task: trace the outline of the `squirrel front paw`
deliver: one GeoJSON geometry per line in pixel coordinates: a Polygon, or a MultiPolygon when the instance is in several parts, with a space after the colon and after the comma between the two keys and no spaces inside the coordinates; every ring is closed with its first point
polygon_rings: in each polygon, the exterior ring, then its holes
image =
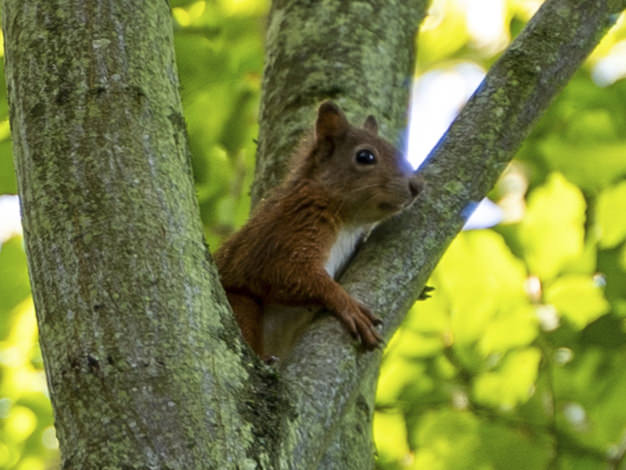
{"type": "Polygon", "coordinates": [[[336,314],[354,338],[359,340],[367,349],[372,350],[384,343],[384,340],[375,327],[382,324],[382,320],[371,312],[369,308],[356,300],[352,300],[346,308],[338,310],[336,314]]]}

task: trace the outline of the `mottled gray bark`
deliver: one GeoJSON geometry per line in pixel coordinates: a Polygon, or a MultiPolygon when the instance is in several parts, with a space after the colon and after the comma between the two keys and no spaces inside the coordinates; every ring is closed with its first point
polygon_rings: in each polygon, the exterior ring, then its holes
{"type": "Polygon", "coordinates": [[[376,386],[378,376],[377,372],[364,375],[355,394],[333,434],[324,456],[316,468],[320,470],[366,470],[374,467],[375,448],[372,436],[372,425],[376,386]]]}
{"type": "Polygon", "coordinates": [[[245,425],[250,381],[234,325],[205,246],[190,169],[172,41],[171,15],[166,1],[3,0],[2,15],[10,115],[28,261],[42,349],[64,469],[126,468],[131,469],[161,468],[176,469],[226,468],[222,462],[255,463],[246,457],[246,447],[257,439],[245,425]]]}

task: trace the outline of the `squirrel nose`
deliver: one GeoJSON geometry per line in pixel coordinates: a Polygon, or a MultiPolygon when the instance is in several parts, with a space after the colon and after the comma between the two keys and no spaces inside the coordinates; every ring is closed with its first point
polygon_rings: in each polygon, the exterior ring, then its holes
{"type": "Polygon", "coordinates": [[[409,189],[412,196],[414,198],[420,193],[422,192],[424,185],[424,180],[422,176],[420,175],[413,175],[409,180],[409,189]]]}

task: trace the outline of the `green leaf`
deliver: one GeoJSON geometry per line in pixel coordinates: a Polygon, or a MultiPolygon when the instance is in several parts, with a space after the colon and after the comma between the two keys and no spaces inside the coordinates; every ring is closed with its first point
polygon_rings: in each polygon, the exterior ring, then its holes
{"type": "Polygon", "coordinates": [[[586,203],[580,190],[569,182],[561,175],[554,172],[549,178],[546,184],[538,188],[530,195],[527,212],[520,225],[520,238],[530,270],[544,280],[553,279],[567,263],[582,255],[584,244],[584,228],[586,203]]]}
{"type": "Polygon", "coordinates": [[[395,352],[405,357],[414,359],[424,357],[430,357],[434,356],[442,351],[444,347],[444,334],[439,334],[425,333],[421,334],[408,329],[403,329],[400,335],[397,335],[398,341],[394,346],[395,352]]]}
{"type": "Polygon", "coordinates": [[[30,287],[26,263],[26,259],[22,243],[22,238],[16,236],[7,241],[0,246],[0,338],[4,337],[9,326],[10,315],[9,314],[16,305],[27,298],[30,292],[30,287]]]}
{"type": "Polygon", "coordinates": [[[427,377],[425,373],[425,366],[416,361],[411,361],[394,354],[392,359],[387,357],[381,369],[377,390],[377,401],[380,403],[395,403],[405,387],[411,384],[418,384],[424,389],[429,390],[432,386],[432,380],[427,377]]]}
{"type": "Polygon", "coordinates": [[[597,318],[609,311],[609,304],[604,297],[603,293],[600,288],[596,285],[591,277],[578,275],[569,275],[558,279],[546,289],[545,296],[545,300],[556,308],[558,312],[568,319],[575,326],[581,329],[597,318]]]}
{"type": "MultiPolygon", "coordinates": [[[[6,139],[1,141],[0,142],[0,194],[17,194],[17,186],[16,175],[14,170],[11,139],[6,139]]],[[[8,126],[8,121],[6,121],[6,125],[8,126]]]]}
{"type": "Polygon", "coordinates": [[[477,400],[486,404],[497,406],[503,409],[510,409],[526,401],[531,396],[534,384],[536,380],[541,353],[535,348],[529,348],[511,353],[497,371],[484,373],[478,376],[474,383],[474,393],[477,400]]]}
{"type": "Polygon", "coordinates": [[[448,300],[448,295],[444,295],[439,279],[438,271],[442,268],[438,268],[428,282],[434,289],[432,296],[424,301],[417,301],[409,312],[403,326],[414,331],[423,333],[438,334],[442,335],[450,333],[450,306],[448,300]]]}
{"type": "Polygon", "coordinates": [[[570,141],[563,141],[561,137],[552,136],[539,146],[539,152],[549,156],[546,160],[550,169],[563,172],[567,177],[571,181],[587,191],[594,192],[611,183],[618,177],[626,173],[626,142],[620,141],[608,142],[597,142],[589,141],[577,143],[570,141]]]}
{"type": "Polygon", "coordinates": [[[386,413],[376,412],[374,417],[373,428],[373,433],[379,458],[381,457],[385,460],[400,461],[404,459],[409,453],[407,438],[406,426],[403,414],[399,413],[386,413]]]}
{"type": "Polygon", "coordinates": [[[499,312],[489,324],[479,342],[479,349],[485,356],[497,352],[505,352],[513,348],[527,345],[536,339],[538,331],[538,320],[533,306],[529,304],[520,304],[517,308],[510,311],[505,311],[499,312]]]}
{"type": "Polygon", "coordinates": [[[482,337],[485,329],[493,319],[497,312],[510,310],[527,301],[524,286],[526,275],[523,263],[514,257],[500,235],[492,231],[480,231],[464,232],[455,239],[441,261],[436,271],[437,285],[442,286],[436,291],[436,295],[445,295],[449,303],[448,312],[454,341],[463,344],[475,342],[482,337]]]}
{"type": "MultiPolygon", "coordinates": [[[[543,180],[546,171],[557,171],[589,194],[593,194],[601,190],[607,185],[623,179],[626,173],[626,121],[624,111],[626,104],[626,80],[620,80],[607,88],[595,86],[587,70],[581,69],[576,74],[539,121],[517,156],[530,166],[529,173],[534,183],[543,180]]],[[[602,43],[606,45],[609,34],[602,43]]]]}
{"type": "Polygon", "coordinates": [[[533,436],[533,433],[521,432],[512,426],[500,425],[495,417],[491,420],[481,420],[467,411],[442,410],[425,413],[419,424],[416,441],[412,446],[415,450],[415,460],[410,469],[447,470],[523,470],[547,468],[552,449],[549,441],[542,436],[533,436]]]}
{"type": "MultiPolygon", "coordinates": [[[[599,195],[596,205],[596,229],[598,233],[600,246],[604,248],[610,248],[615,246],[626,238],[626,180],[621,183],[605,190],[599,195]]],[[[626,149],[624,155],[626,160],[626,149]]]]}
{"type": "Polygon", "coordinates": [[[479,468],[474,453],[479,444],[478,437],[478,430],[479,422],[471,413],[465,412],[444,411],[438,412],[428,412],[420,422],[419,430],[416,434],[416,442],[411,446],[417,450],[414,468],[441,469],[469,470],[479,468]]]}
{"type": "Polygon", "coordinates": [[[437,62],[441,61],[458,52],[467,45],[470,38],[465,21],[463,11],[456,7],[450,2],[441,2],[431,11],[424,24],[420,32],[419,39],[419,48],[420,52],[417,57],[418,63],[418,67],[422,69],[427,68],[437,62]],[[436,23],[437,28],[433,28],[430,23],[436,23]]]}

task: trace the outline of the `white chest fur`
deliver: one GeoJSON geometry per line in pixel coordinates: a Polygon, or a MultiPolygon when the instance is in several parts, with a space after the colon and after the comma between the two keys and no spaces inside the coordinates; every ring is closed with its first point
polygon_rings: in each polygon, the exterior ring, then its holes
{"type": "MultiPolygon", "coordinates": [[[[296,339],[301,335],[303,330],[311,323],[316,309],[307,309],[303,307],[298,307],[275,304],[264,305],[263,324],[263,348],[265,356],[275,356],[281,358],[286,358],[296,339]]],[[[358,243],[369,231],[372,227],[346,227],[340,231],[331,249],[324,268],[330,276],[334,277],[340,273],[352,255],[358,243]]]]}
{"type": "Polygon", "coordinates": [[[330,276],[334,278],[345,266],[347,262],[353,254],[356,247],[359,242],[363,237],[368,229],[361,226],[359,227],[345,227],[341,229],[334,244],[331,249],[327,260],[325,264],[325,269],[330,276]]]}

